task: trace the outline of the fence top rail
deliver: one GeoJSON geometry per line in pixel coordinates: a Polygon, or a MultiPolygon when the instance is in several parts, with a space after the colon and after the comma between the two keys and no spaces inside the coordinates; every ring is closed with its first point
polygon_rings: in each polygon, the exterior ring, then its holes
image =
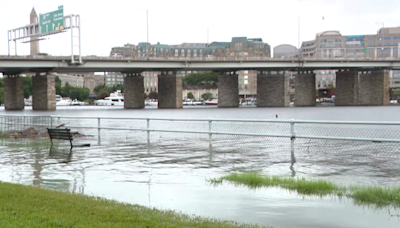
{"type": "Polygon", "coordinates": [[[0,118],[3,117],[45,117],[52,118],[75,119],[108,119],[113,120],[111,119],[119,120],[117,119],[134,120],[141,120],[176,121],[204,121],[227,122],[258,122],[281,123],[287,123],[320,124],[327,124],[362,125],[400,125],[400,122],[380,121],[341,121],[319,120],[302,120],[288,119],[284,120],[272,119],[232,119],[226,118],[222,119],[218,118],[157,118],[151,117],[153,118],[139,117],[117,117],[95,116],[72,116],[50,115],[6,115],[0,114],[0,118]]]}

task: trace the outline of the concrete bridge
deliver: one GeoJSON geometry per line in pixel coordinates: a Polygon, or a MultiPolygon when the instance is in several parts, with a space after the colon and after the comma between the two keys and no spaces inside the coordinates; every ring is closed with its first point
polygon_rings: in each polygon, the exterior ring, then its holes
{"type": "Polygon", "coordinates": [[[5,110],[24,110],[22,78],[17,75],[22,73],[33,72],[37,74],[33,79],[33,110],[55,110],[55,79],[51,72],[65,73],[80,72],[121,72],[127,75],[124,80],[125,88],[125,108],[130,109],[144,108],[144,87],[142,71],[160,71],[161,73],[158,78],[159,94],[159,108],[182,108],[182,78],[176,75],[177,71],[185,70],[214,71],[219,72],[219,82],[218,107],[238,107],[238,70],[257,70],[257,107],[281,107],[289,105],[289,81],[283,72],[288,71],[294,71],[298,72],[296,79],[295,106],[312,106],[316,105],[315,78],[314,70],[331,69],[339,70],[336,76],[336,105],[385,105],[389,103],[389,69],[400,69],[400,59],[321,59],[309,58],[277,59],[253,57],[249,58],[241,58],[236,60],[221,58],[120,58],[116,59],[112,58],[90,57],[82,58],[82,63],[72,62],[70,57],[58,57],[0,56],[0,72],[7,76],[5,80],[5,110]]]}

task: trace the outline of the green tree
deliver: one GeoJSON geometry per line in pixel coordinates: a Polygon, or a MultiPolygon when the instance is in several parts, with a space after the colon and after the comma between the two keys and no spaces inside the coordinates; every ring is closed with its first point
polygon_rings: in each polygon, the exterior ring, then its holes
{"type": "Polygon", "coordinates": [[[100,85],[95,87],[93,91],[98,97],[99,95],[102,91],[107,91],[109,93],[115,92],[117,90],[121,90],[121,93],[125,92],[124,91],[124,85],[120,84],[119,85],[115,85],[111,87],[109,87],[105,85],[100,85]]]}
{"type": "Polygon", "coordinates": [[[200,73],[194,73],[190,74],[183,78],[183,84],[186,85],[207,85],[205,86],[217,85],[218,79],[218,73],[214,72],[204,72],[200,73]]]}
{"type": "Polygon", "coordinates": [[[55,79],[55,84],[56,94],[61,95],[62,85],[62,83],[58,76],[56,76],[55,79]]]}
{"type": "Polygon", "coordinates": [[[188,92],[187,94],[187,98],[192,99],[194,99],[194,96],[192,92],[188,92]]]}
{"type": "Polygon", "coordinates": [[[98,99],[104,99],[104,98],[109,96],[110,95],[108,91],[107,90],[103,90],[99,92],[97,96],[98,99]]]}
{"type": "Polygon", "coordinates": [[[213,97],[212,93],[207,92],[207,93],[202,94],[201,96],[204,100],[208,100],[213,98],[213,97]]]}
{"type": "Polygon", "coordinates": [[[4,104],[4,79],[2,78],[0,78],[0,105],[4,104]]]}
{"type": "Polygon", "coordinates": [[[150,100],[151,99],[158,99],[158,93],[154,91],[150,92],[148,96],[150,100]]]}
{"type": "Polygon", "coordinates": [[[64,86],[61,88],[61,93],[59,94],[63,97],[70,97],[71,86],[70,86],[68,82],[66,82],[64,86]]]}
{"type": "Polygon", "coordinates": [[[99,85],[95,87],[93,91],[94,91],[98,96],[100,92],[105,90],[108,91],[107,86],[105,85],[99,85]]]}
{"type": "Polygon", "coordinates": [[[21,77],[23,78],[23,82],[24,96],[26,98],[30,98],[28,97],[32,95],[32,78],[30,77],[21,77]]]}

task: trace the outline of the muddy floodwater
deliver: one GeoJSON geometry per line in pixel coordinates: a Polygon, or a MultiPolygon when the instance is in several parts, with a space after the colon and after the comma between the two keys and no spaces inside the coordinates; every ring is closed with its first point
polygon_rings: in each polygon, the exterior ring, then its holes
{"type": "MultiPolygon", "coordinates": [[[[303,196],[277,188],[250,189],[225,183],[215,186],[209,183],[206,179],[223,176],[232,171],[255,171],[267,174],[327,179],[339,184],[348,185],[354,184],[396,186],[400,181],[400,157],[395,149],[385,154],[354,153],[346,151],[331,154],[331,150],[298,150],[297,155],[297,163],[292,167],[286,150],[279,150],[279,140],[264,142],[274,149],[266,150],[263,141],[257,141],[257,147],[248,146],[245,142],[236,144],[228,138],[216,139],[216,149],[211,153],[207,150],[208,146],[195,136],[185,135],[183,140],[178,133],[174,138],[158,135],[152,136],[152,146],[150,150],[139,140],[141,136],[128,133],[110,134],[103,132],[101,136],[102,143],[98,146],[96,137],[84,137],[75,139],[76,143],[91,143],[90,147],[74,148],[70,155],[68,142],[58,142],[52,150],[47,139],[12,139],[2,140],[0,144],[0,181],[34,185],[42,187],[103,197],[124,202],[165,209],[172,209],[189,214],[281,227],[400,227],[400,209],[391,207],[378,208],[374,206],[357,205],[349,198],[303,196]]],[[[300,108],[254,108],[222,109],[205,107],[174,110],[159,110],[152,108],[141,110],[126,110],[116,107],[109,108],[99,107],[65,107],[53,112],[40,112],[29,110],[14,112],[0,110],[1,114],[85,116],[120,116],[143,117],[184,118],[210,118],[271,119],[278,119],[399,121],[398,106],[386,106],[384,107],[322,107],[300,108]]]]}

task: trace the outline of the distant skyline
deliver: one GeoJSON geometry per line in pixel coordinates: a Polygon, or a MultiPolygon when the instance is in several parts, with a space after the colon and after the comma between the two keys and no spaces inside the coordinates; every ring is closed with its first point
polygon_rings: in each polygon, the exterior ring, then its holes
{"type": "MultiPolygon", "coordinates": [[[[38,14],[56,10],[60,4],[64,6],[64,15],[80,14],[82,22],[82,55],[96,55],[107,56],[113,46],[121,46],[127,43],[136,44],[147,41],[146,18],[146,9],[149,15],[149,41],[153,44],[159,42],[163,44],[179,44],[185,42],[191,42],[207,43],[207,29],[209,29],[209,42],[216,41],[230,41],[233,36],[245,36],[249,38],[261,38],[272,47],[282,44],[290,44],[298,47],[298,19],[300,19],[300,42],[314,39],[317,33],[328,30],[338,30],[344,35],[354,35],[375,34],[382,25],[386,27],[395,27],[400,26],[400,1],[394,0],[295,0],[273,1],[269,0],[227,1],[223,0],[215,1],[205,0],[197,2],[180,1],[176,0],[164,1],[149,0],[145,2],[139,1],[125,1],[117,0],[99,3],[73,0],[68,1],[48,0],[33,1],[22,0],[18,1],[0,1],[0,55],[8,55],[7,38],[7,30],[23,26],[29,24],[29,16],[33,6],[38,14]]],[[[70,31],[62,34],[47,36],[48,39],[40,42],[40,52],[52,55],[70,55],[71,51],[70,40],[70,31]]],[[[18,55],[29,55],[29,43],[17,43],[18,55]]]]}

